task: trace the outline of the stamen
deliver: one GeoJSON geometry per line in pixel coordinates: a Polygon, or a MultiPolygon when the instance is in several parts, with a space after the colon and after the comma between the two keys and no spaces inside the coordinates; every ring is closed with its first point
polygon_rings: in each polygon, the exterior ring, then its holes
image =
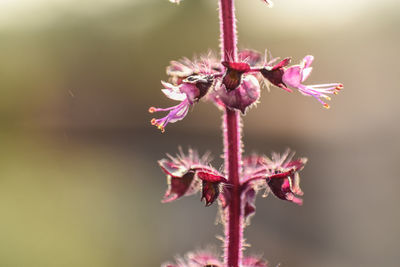
{"type": "Polygon", "coordinates": [[[326,103],[322,106],[324,106],[324,108],[329,109],[330,107],[330,105],[326,103]]]}
{"type": "Polygon", "coordinates": [[[328,96],[325,96],[324,98],[329,101],[332,99],[328,96]]]}
{"type": "Polygon", "coordinates": [[[161,133],[164,133],[165,131],[164,127],[161,125],[159,125],[157,126],[160,131],[161,129],[161,133]]]}
{"type": "Polygon", "coordinates": [[[339,92],[338,91],[334,91],[333,94],[338,95],[339,92]]]}

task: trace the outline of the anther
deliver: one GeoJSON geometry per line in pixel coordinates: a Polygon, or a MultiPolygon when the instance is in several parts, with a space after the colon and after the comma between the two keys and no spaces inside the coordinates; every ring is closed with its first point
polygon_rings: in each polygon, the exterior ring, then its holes
{"type": "Polygon", "coordinates": [[[323,97],[329,101],[332,99],[328,96],[323,97]]]}
{"type": "Polygon", "coordinates": [[[156,125],[156,119],[154,117],[151,121],[152,126],[153,125],[156,125]]]}
{"type": "Polygon", "coordinates": [[[160,133],[164,133],[165,131],[164,127],[162,125],[158,125],[158,129],[162,132],[160,133]]]}
{"type": "Polygon", "coordinates": [[[148,110],[149,113],[154,113],[155,111],[155,107],[150,107],[148,110]]]}
{"type": "Polygon", "coordinates": [[[329,109],[330,107],[330,105],[326,103],[322,106],[324,106],[324,108],[329,109]]]}

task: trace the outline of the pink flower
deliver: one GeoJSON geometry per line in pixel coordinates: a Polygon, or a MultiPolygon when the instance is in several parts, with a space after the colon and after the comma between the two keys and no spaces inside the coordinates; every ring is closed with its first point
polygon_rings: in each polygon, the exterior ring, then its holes
{"type": "Polygon", "coordinates": [[[297,88],[303,95],[307,95],[312,96],[322,103],[325,108],[331,107],[320,98],[324,98],[330,100],[329,94],[337,94],[339,90],[343,88],[343,85],[339,83],[319,84],[315,85],[307,85],[301,84],[310,76],[312,69],[311,65],[315,57],[308,55],[302,61],[300,65],[295,65],[290,67],[285,70],[282,79],[283,83],[290,87],[297,88]]]}
{"type": "Polygon", "coordinates": [[[207,93],[213,82],[212,76],[193,75],[186,78],[181,84],[176,86],[166,82],[162,82],[164,89],[161,90],[167,97],[173,100],[180,101],[182,102],[177,105],[167,108],[160,108],[150,107],[149,110],[150,113],[159,112],[169,112],[166,116],[159,119],[152,118],[151,124],[157,126],[163,133],[165,130],[165,126],[169,123],[173,123],[177,121],[182,120],[187,114],[191,105],[192,105],[205,95],[207,93]]]}

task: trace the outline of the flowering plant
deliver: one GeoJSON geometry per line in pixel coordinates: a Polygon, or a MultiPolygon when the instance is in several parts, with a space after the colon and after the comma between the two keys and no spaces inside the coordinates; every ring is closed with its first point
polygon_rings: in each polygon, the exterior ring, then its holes
{"type": "MultiPolygon", "coordinates": [[[[344,86],[339,83],[333,83],[310,85],[303,84],[311,74],[314,57],[310,55],[305,56],[299,65],[290,65],[292,58],[273,58],[269,52],[264,56],[259,52],[247,49],[237,52],[236,23],[234,9],[234,0],[219,0],[219,8],[221,35],[221,60],[211,53],[192,60],[186,58],[171,62],[167,68],[168,82],[161,81],[163,87],[162,92],[169,98],[180,103],[167,108],[149,107],[149,113],[166,112],[165,116],[157,119],[153,118],[150,122],[164,132],[168,124],[182,120],[192,106],[203,100],[212,102],[224,113],[223,122],[224,154],[224,171],[219,171],[210,165],[210,158],[208,154],[201,156],[195,151],[191,149],[185,154],[181,148],[178,155],[174,157],[170,155],[158,162],[162,170],[167,175],[168,188],[162,202],[169,202],[201,191],[201,198],[207,207],[217,202],[220,207],[221,221],[225,228],[224,253],[222,257],[211,251],[200,251],[193,253],[188,253],[185,257],[176,259],[176,263],[164,263],[164,267],[236,267],[240,266],[255,267],[267,266],[267,262],[259,257],[251,256],[243,256],[243,231],[256,211],[255,202],[257,193],[262,190],[271,193],[279,199],[302,205],[299,172],[304,168],[307,158],[294,158],[294,153],[288,150],[282,154],[274,153],[270,157],[254,154],[242,158],[241,117],[260,100],[260,83],[271,84],[292,93],[294,88],[306,96],[312,96],[326,108],[330,107],[325,101],[330,99],[330,95],[338,93],[344,86]]],[[[272,6],[272,1],[263,0],[267,5],[272,6]]],[[[169,0],[179,5],[180,0],[169,0]]]]}

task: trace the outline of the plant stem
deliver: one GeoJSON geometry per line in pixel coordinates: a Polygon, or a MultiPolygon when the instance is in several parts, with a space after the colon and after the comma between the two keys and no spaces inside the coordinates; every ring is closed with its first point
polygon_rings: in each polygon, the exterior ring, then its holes
{"type": "Polygon", "coordinates": [[[225,212],[225,260],[228,267],[236,267],[240,266],[242,255],[243,222],[243,206],[241,198],[241,190],[239,176],[241,157],[240,117],[239,112],[227,109],[226,108],[224,116],[224,142],[225,158],[226,172],[228,173],[228,177],[231,193],[231,201],[225,212]]]}
{"type": "MultiPolygon", "coordinates": [[[[240,115],[238,111],[226,108],[224,114],[223,125],[225,170],[228,175],[228,179],[230,184],[231,196],[231,201],[225,212],[225,262],[228,267],[239,267],[241,263],[242,255],[243,223],[243,205],[241,197],[240,177],[241,163],[241,134],[240,115]]],[[[236,61],[237,57],[236,38],[236,23],[234,9],[234,0],[220,0],[220,21],[221,39],[222,61],[236,61]]]]}

